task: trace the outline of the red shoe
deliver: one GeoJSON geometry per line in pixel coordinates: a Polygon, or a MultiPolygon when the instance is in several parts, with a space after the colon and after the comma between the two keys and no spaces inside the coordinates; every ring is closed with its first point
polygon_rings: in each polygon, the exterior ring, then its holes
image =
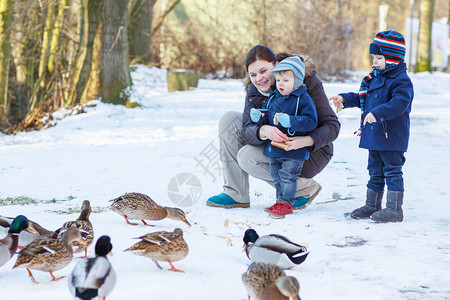
{"type": "Polygon", "coordinates": [[[276,203],[269,207],[267,207],[263,210],[266,212],[271,213],[275,206],[276,206],[277,202],[276,203]]]}
{"type": "Polygon", "coordinates": [[[288,214],[292,214],[293,212],[292,207],[293,209],[293,205],[285,202],[277,202],[271,212],[270,215],[275,218],[283,218],[288,214]]]}

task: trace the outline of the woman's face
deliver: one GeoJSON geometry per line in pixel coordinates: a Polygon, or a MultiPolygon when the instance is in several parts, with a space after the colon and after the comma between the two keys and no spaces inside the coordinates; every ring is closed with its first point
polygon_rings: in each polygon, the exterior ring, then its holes
{"type": "Polygon", "coordinates": [[[271,87],[275,82],[275,78],[271,71],[274,68],[274,64],[271,63],[264,60],[259,59],[248,65],[248,71],[250,79],[253,85],[261,91],[266,92],[271,92],[271,87]]]}

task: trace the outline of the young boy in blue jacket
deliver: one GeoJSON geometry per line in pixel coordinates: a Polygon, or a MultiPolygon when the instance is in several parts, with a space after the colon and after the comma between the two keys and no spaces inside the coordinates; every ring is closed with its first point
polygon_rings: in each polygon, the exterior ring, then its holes
{"type": "MultiPolygon", "coordinates": [[[[289,137],[305,135],[317,126],[317,115],[314,103],[306,91],[306,87],[303,83],[305,71],[305,67],[303,62],[299,56],[291,56],[281,61],[272,71],[275,77],[277,89],[272,93],[264,105],[262,109],[253,109],[249,112],[253,123],[276,126],[289,137]]],[[[305,148],[290,150],[288,145],[283,143],[277,146],[271,142],[267,142],[264,152],[264,155],[270,158],[270,172],[273,179],[276,190],[276,203],[270,207],[265,209],[272,217],[279,218],[284,218],[286,214],[293,214],[292,210],[295,199],[295,195],[297,188],[297,180],[300,175],[304,161],[309,158],[309,150],[305,148]]]]}
{"type": "Polygon", "coordinates": [[[360,88],[359,93],[344,93],[330,98],[336,106],[343,104],[343,108],[356,107],[361,108],[361,126],[355,133],[361,136],[359,147],[369,149],[368,169],[370,178],[367,185],[366,202],[364,206],[353,211],[350,215],[356,219],[369,218],[378,222],[401,222],[403,218],[403,212],[402,208],[404,191],[404,185],[402,173],[402,167],[405,162],[404,154],[407,150],[409,140],[410,122],[409,116],[413,97],[413,85],[406,71],[406,65],[404,61],[405,51],[405,40],[401,33],[393,30],[378,32],[370,46],[370,53],[373,57],[372,72],[363,78],[360,88]],[[387,185],[386,208],[381,210],[381,206],[385,184],[387,185]]]}

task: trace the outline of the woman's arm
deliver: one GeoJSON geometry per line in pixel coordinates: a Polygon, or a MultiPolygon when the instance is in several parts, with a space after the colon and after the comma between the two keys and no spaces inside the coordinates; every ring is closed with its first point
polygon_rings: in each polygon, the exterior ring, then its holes
{"type": "Polygon", "coordinates": [[[254,91],[257,89],[252,86],[249,90],[246,96],[245,101],[244,109],[242,118],[243,120],[242,136],[244,140],[247,144],[254,145],[260,145],[265,143],[267,139],[275,141],[280,142],[287,140],[287,135],[282,132],[277,128],[269,125],[264,125],[260,126],[252,124],[250,117],[250,112],[251,108],[261,109],[264,103],[268,98],[254,91]]]}

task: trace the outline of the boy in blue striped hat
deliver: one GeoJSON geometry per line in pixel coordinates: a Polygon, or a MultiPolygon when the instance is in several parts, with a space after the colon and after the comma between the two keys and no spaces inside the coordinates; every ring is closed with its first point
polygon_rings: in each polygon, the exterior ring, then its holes
{"type": "MultiPolygon", "coordinates": [[[[252,108],[250,112],[251,120],[258,125],[269,125],[276,126],[289,137],[306,135],[317,126],[317,115],[314,103],[306,91],[306,87],[303,83],[305,71],[305,67],[303,62],[299,56],[295,55],[282,60],[273,70],[277,88],[270,96],[261,110],[252,108]]],[[[309,158],[309,150],[305,148],[290,150],[288,145],[281,143],[267,142],[264,152],[264,155],[270,158],[270,171],[276,190],[276,203],[272,206],[265,209],[273,218],[284,218],[286,214],[292,214],[294,201],[297,188],[297,180],[300,175],[304,161],[309,158]]]]}
{"type": "Polygon", "coordinates": [[[375,37],[369,49],[373,57],[372,72],[363,78],[360,88],[359,93],[344,93],[330,98],[336,106],[343,104],[345,108],[358,106],[361,110],[361,120],[360,127],[355,133],[361,136],[359,147],[369,149],[368,169],[370,178],[367,186],[366,201],[365,205],[353,211],[350,215],[356,219],[362,219],[369,218],[378,222],[401,222],[403,218],[402,204],[403,204],[404,185],[402,173],[402,168],[405,162],[404,154],[407,150],[409,140],[410,122],[409,116],[413,97],[413,85],[406,71],[406,65],[404,61],[405,51],[405,41],[401,33],[393,30],[379,32],[375,37]],[[385,183],[387,185],[386,208],[381,209],[385,183]]]}

